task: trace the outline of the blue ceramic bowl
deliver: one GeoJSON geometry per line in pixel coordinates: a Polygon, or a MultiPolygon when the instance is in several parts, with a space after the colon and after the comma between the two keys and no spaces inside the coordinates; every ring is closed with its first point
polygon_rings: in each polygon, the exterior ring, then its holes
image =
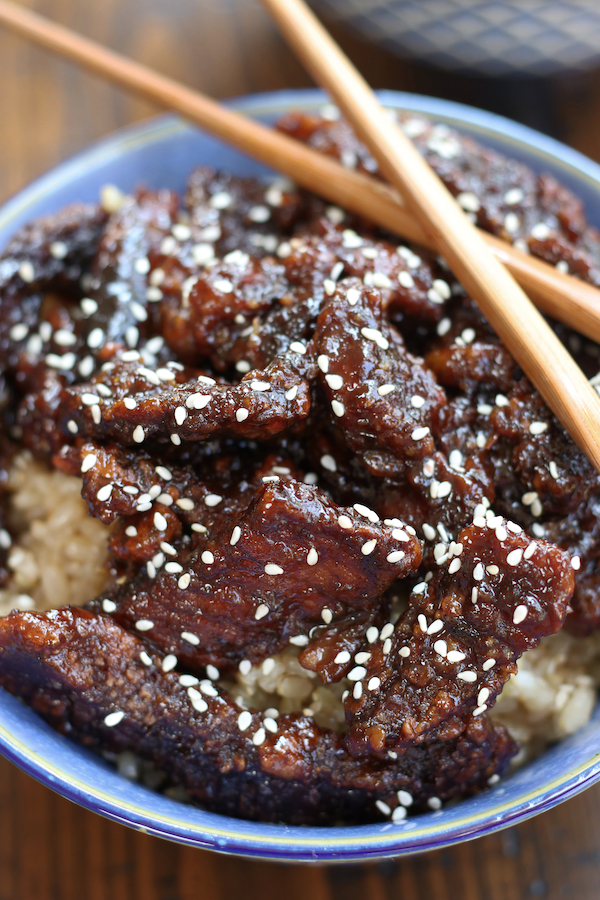
{"type": "MultiPolygon", "coordinates": [[[[422,815],[396,825],[388,823],[357,827],[309,828],[253,823],[214,814],[164,797],[126,779],[99,758],[55,733],[36,715],[0,689],[0,751],[23,770],[66,797],[113,820],[150,834],[207,849],[269,859],[315,861],[356,861],[425,851],[486,834],[524,820],[574,795],[600,779],[600,705],[588,725],[492,789],[452,807],[422,815]]],[[[127,129],[89,149],[45,175],[0,209],[0,248],[23,223],[75,200],[96,201],[100,187],[109,181],[128,191],[141,181],[152,187],[167,186],[181,191],[189,171],[198,164],[211,164],[240,174],[261,175],[266,169],[176,118],[167,116],[127,129]]],[[[591,221],[600,227],[600,167],[562,144],[508,120],[469,107],[415,95],[388,92],[381,95],[386,104],[423,113],[458,128],[539,170],[550,171],[584,198],[591,221]]],[[[253,96],[233,103],[235,108],[269,122],[291,108],[314,110],[324,102],[324,95],[314,90],[253,96]]]]}

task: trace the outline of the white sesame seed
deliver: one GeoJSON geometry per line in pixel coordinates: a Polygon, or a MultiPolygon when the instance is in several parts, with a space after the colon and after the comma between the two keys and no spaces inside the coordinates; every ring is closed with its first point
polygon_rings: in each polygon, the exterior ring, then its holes
{"type": "Polygon", "coordinates": [[[183,590],[187,589],[191,581],[191,577],[189,573],[185,573],[178,579],[178,587],[183,590]]]}
{"type": "Polygon", "coordinates": [[[540,222],[533,226],[530,233],[533,238],[537,240],[546,240],[550,233],[550,228],[546,223],[540,222]]]}
{"type": "Polygon", "coordinates": [[[345,411],[343,405],[340,401],[336,400],[331,400],[331,406],[332,410],[337,417],[342,417],[345,411]]]}
{"type": "Polygon", "coordinates": [[[573,556],[571,559],[571,566],[573,570],[577,571],[580,569],[581,565],[581,560],[579,556],[573,556]]]}
{"type": "Polygon", "coordinates": [[[444,627],[444,623],[442,619],[435,619],[428,628],[427,632],[430,636],[440,632],[444,627]]]}
{"type": "Polygon", "coordinates": [[[298,386],[294,385],[289,390],[285,392],[285,398],[289,401],[291,401],[295,399],[298,393],[298,386]]]}
{"type": "Polygon", "coordinates": [[[121,722],[125,715],[124,711],[114,711],[106,716],[104,719],[104,724],[108,727],[114,727],[121,722]]]}
{"type": "Polygon", "coordinates": [[[341,376],[334,374],[328,374],[324,377],[327,383],[332,390],[338,390],[342,388],[343,384],[343,380],[341,376]]]}
{"type": "Polygon", "coordinates": [[[460,662],[466,658],[464,653],[456,650],[452,650],[447,653],[447,658],[450,663],[455,663],[460,662]]]}
{"type": "Polygon", "coordinates": [[[248,660],[245,659],[240,661],[238,668],[240,672],[243,676],[247,676],[252,669],[252,663],[248,660]]]}
{"type": "Polygon", "coordinates": [[[235,415],[238,423],[241,423],[247,419],[249,415],[249,411],[244,408],[238,408],[235,415]]]}
{"type": "Polygon", "coordinates": [[[363,544],[361,547],[362,554],[366,556],[371,554],[375,550],[377,543],[377,539],[371,539],[363,544]]]}
{"type": "Polygon", "coordinates": [[[329,454],[325,454],[320,458],[320,463],[322,467],[329,471],[333,472],[337,471],[337,465],[336,461],[333,456],[329,454]]]}
{"type": "Polygon", "coordinates": [[[515,213],[511,212],[506,215],[503,222],[505,230],[510,234],[515,234],[519,229],[521,223],[519,217],[515,213]]]}
{"type": "Polygon", "coordinates": [[[518,548],[508,553],[506,560],[509,565],[513,566],[517,566],[521,562],[523,555],[523,549],[518,548]]]}
{"type": "Polygon", "coordinates": [[[110,498],[112,493],[113,487],[112,483],[108,483],[110,484],[105,485],[98,490],[96,495],[98,500],[102,502],[108,501],[110,498]]]}
{"type": "Polygon", "coordinates": [[[480,581],[483,579],[485,572],[483,565],[479,562],[475,567],[473,573],[473,577],[476,581],[480,581]]]}
{"type": "Polygon", "coordinates": [[[331,610],[325,607],[321,612],[321,618],[325,624],[330,624],[333,619],[333,614],[331,610]]]}
{"type": "Polygon", "coordinates": [[[151,630],[154,626],[154,622],[150,620],[145,619],[141,619],[135,622],[135,627],[136,629],[143,632],[151,630]]]}
{"type": "Polygon", "coordinates": [[[266,574],[274,576],[283,574],[283,569],[279,565],[271,563],[265,564],[264,570],[266,574]]]}
{"type": "Polygon", "coordinates": [[[169,655],[165,656],[162,662],[162,670],[165,672],[169,672],[173,670],[177,666],[178,660],[176,656],[172,654],[167,654],[169,655]]]}
{"type": "Polygon", "coordinates": [[[132,436],[133,440],[137,443],[142,443],[145,438],[145,434],[143,426],[139,425],[134,429],[132,436]]]}
{"type": "Polygon", "coordinates": [[[243,732],[247,730],[251,726],[252,722],[252,714],[248,711],[244,711],[239,714],[237,722],[239,730],[243,732]]]}
{"type": "Polygon", "coordinates": [[[410,652],[411,652],[409,647],[406,646],[399,649],[399,655],[403,658],[407,658],[410,656],[410,652]]]}
{"type": "Polygon", "coordinates": [[[444,658],[447,654],[447,644],[445,640],[440,639],[435,642],[433,646],[434,651],[444,658]]]}
{"type": "Polygon", "coordinates": [[[167,531],[168,523],[165,517],[159,512],[155,512],[154,515],[153,520],[155,528],[160,531],[167,531]]]}
{"type": "Polygon", "coordinates": [[[200,642],[199,636],[189,632],[185,631],[180,635],[183,640],[193,645],[194,646],[198,646],[200,642]]]}
{"type": "Polygon", "coordinates": [[[519,624],[524,621],[528,614],[528,609],[526,605],[520,604],[515,609],[513,615],[513,624],[519,624]]]}
{"type": "Polygon", "coordinates": [[[519,204],[524,198],[524,193],[522,189],[518,187],[508,190],[504,195],[504,203],[509,206],[519,204]]]}
{"type": "Polygon", "coordinates": [[[476,672],[467,670],[456,674],[457,678],[464,681],[468,683],[472,683],[477,680],[477,676],[476,672]]]}
{"type": "Polygon", "coordinates": [[[491,669],[495,665],[496,661],[495,659],[491,658],[490,658],[483,663],[482,667],[483,671],[487,671],[491,669]]]}
{"type": "Polygon", "coordinates": [[[318,553],[314,547],[309,550],[306,560],[309,566],[313,566],[317,564],[319,558],[318,553]]]}
{"type": "Polygon", "coordinates": [[[118,608],[115,602],[109,599],[103,599],[102,604],[103,612],[110,613],[114,612],[118,608]]]}
{"type": "Polygon", "coordinates": [[[366,632],[366,637],[369,644],[376,642],[379,636],[379,630],[374,626],[370,626],[366,632]]]}
{"type": "Polygon", "coordinates": [[[202,552],[201,557],[202,562],[207,565],[212,565],[214,562],[214,556],[212,552],[206,550],[202,552]]]}
{"type": "Polygon", "coordinates": [[[355,667],[347,674],[347,678],[351,681],[359,681],[366,676],[367,672],[365,667],[360,665],[355,667]]]}
{"type": "Polygon", "coordinates": [[[206,672],[208,677],[213,681],[217,681],[220,677],[220,673],[218,669],[212,664],[208,664],[206,667],[206,672]]]}
{"type": "Polygon", "coordinates": [[[385,384],[380,386],[379,386],[377,390],[379,395],[383,397],[394,391],[395,391],[395,385],[391,384],[385,384]]]}
{"type": "Polygon", "coordinates": [[[205,505],[209,507],[214,507],[218,505],[223,500],[222,496],[217,494],[210,493],[205,496],[204,501],[205,505]]]}
{"type": "Polygon", "coordinates": [[[405,552],[398,550],[399,551],[394,551],[387,555],[386,561],[393,564],[398,562],[402,560],[405,556],[405,552]]]}
{"type": "Polygon", "coordinates": [[[346,530],[353,529],[354,526],[352,520],[348,516],[344,515],[340,515],[337,520],[340,527],[346,530]]]}
{"type": "Polygon", "coordinates": [[[78,434],[78,428],[77,423],[70,419],[67,423],[67,428],[71,434],[78,434]]]}
{"type": "Polygon", "coordinates": [[[290,643],[296,646],[306,646],[309,640],[306,635],[298,635],[289,638],[289,643],[290,643]]]}
{"type": "Polygon", "coordinates": [[[260,620],[266,616],[270,612],[269,607],[265,604],[260,604],[257,608],[255,612],[254,616],[256,620],[260,620]]]}
{"type": "Polygon", "coordinates": [[[529,427],[529,431],[532,435],[536,436],[540,435],[545,432],[548,428],[548,424],[544,422],[532,422],[529,427]]]}
{"type": "Polygon", "coordinates": [[[414,280],[410,273],[406,271],[401,271],[398,275],[398,281],[401,287],[408,289],[413,288],[415,284],[414,280]]]}
{"type": "Polygon", "coordinates": [[[92,454],[87,454],[84,458],[81,465],[81,471],[84,475],[96,465],[97,459],[96,455],[92,454]]]}
{"type": "Polygon", "coordinates": [[[429,434],[430,430],[428,426],[425,426],[414,429],[410,437],[415,441],[421,440],[429,434]]]}
{"type": "Polygon", "coordinates": [[[382,641],[390,637],[394,632],[394,625],[391,623],[386,623],[381,630],[380,634],[380,638],[382,641]]]}
{"type": "Polygon", "coordinates": [[[461,566],[461,562],[459,558],[454,558],[450,563],[448,570],[449,574],[454,574],[460,570],[461,566]]]}
{"type": "Polygon", "coordinates": [[[362,683],[359,681],[355,683],[352,694],[354,699],[358,700],[362,697],[363,689],[362,683]]]}
{"type": "Polygon", "coordinates": [[[350,288],[346,294],[346,299],[349,305],[353,306],[357,303],[360,298],[360,292],[355,288],[350,288]]]}
{"type": "Polygon", "coordinates": [[[490,690],[484,686],[480,690],[477,696],[477,706],[481,706],[485,704],[490,695],[490,690]]]}

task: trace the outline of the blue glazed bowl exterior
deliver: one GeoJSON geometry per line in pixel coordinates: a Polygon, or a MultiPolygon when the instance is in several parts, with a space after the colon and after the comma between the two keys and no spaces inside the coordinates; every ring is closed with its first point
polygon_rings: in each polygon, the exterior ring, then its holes
{"type": "MultiPolygon", "coordinates": [[[[488,791],[450,807],[397,824],[385,823],[357,827],[305,828],[247,822],[211,813],[164,797],[126,779],[99,758],[51,730],[39,717],[0,689],[0,752],[35,778],[70,799],[113,820],[150,834],[215,851],[289,861],[354,861],[421,852],[480,836],[516,823],[549,808],[579,792],[600,779],[600,705],[588,725],[488,791]]],[[[195,165],[208,164],[243,175],[263,175],[267,169],[177,118],[168,115],[122,131],[48,173],[9,201],[0,211],[0,248],[23,223],[77,200],[96,201],[100,187],[111,182],[128,191],[138,184],[182,190],[188,173],[195,165]]],[[[566,146],[509,120],[462,105],[415,95],[387,92],[380,95],[385,104],[422,113],[467,132],[479,140],[529,164],[537,171],[551,171],[584,199],[591,222],[600,226],[600,167],[566,146]]],[[[232,104],[237,110],[270,122],[289,109],[315,110],[327,99],[320,91],[300,91],[246,97],[232,104]]]]}

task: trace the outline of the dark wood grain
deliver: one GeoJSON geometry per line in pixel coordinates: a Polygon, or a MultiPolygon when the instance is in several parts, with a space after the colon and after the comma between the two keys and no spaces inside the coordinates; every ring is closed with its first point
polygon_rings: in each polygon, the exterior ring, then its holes
{"type": "MultiPolygon", "coordinates": [[[[505,832],[436,853],[364,866],[288,866],[231,858],[179,846],[145,836],[100,818],[53,794],[4,760],[0,760],[0,900],[259,900],[442,900],[517,900],[540,897],[550,900],[596,900],[600,895],[600,785],[553,810],[505,832]]],[[[255,0],[38,0],[27,5],[215,97],[311,85],[309,80],[255,0]]],[[[0,30],[0,201],[58,162],[115,129],[153,114],[157,110],[0,30]]],[[[549,131],[593,157],[600,160],[600,72],[547,82],[503,83],[444,74],[397,58],[335,28],[334,34],[374,86],[428,93],[490,108],[549,131]]]]}

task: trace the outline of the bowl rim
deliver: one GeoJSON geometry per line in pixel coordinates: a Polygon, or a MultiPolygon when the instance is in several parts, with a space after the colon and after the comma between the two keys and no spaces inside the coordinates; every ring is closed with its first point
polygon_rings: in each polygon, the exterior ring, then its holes
{"type": "MultiPolygon", "coordinates": [[[[423,852],[507,828],[572,797],[600,779],[600,752],[540,787],[511,801],[500,802],[491,814],[489,810],[471,813],[447,826],[438,814],[424,814],[420,828],[413,819],[403,828],[387,823],[361,827],[297,827],[248,822],[203,811],[203,821],[199,825],[146,809],[111,795],[67,773],[10,732],[4,721],[0,721],[0,753],[31,776],[74,802],[139,831],[201,848],[273,860],[304,861],[354,861],[423,852]]],[[[483,140],[493,132],[494,143],[506,144],[506,153],[535,152],[543,165],[544,160],[567,179],[585,180],[600,195],[600,166],[582,154],[545,135],[503,117],[454,102],[396,91],[379,91],[380,98],[385,104],[424,114],[459,127],[461,123],[483,140]]],[[[195,129],[177,116],[164,115],[121,129],[58,165],[13,196],[0,208],[0,229],[6,229],[39,200],[67,185],[76,177],[139,146],[195,129]]],[[[314,109],[329,101],[326,94],[315,89],[254,94],[227,102],[234,109],[255,116],[274,116],[293,109],[314,109]]]]}

